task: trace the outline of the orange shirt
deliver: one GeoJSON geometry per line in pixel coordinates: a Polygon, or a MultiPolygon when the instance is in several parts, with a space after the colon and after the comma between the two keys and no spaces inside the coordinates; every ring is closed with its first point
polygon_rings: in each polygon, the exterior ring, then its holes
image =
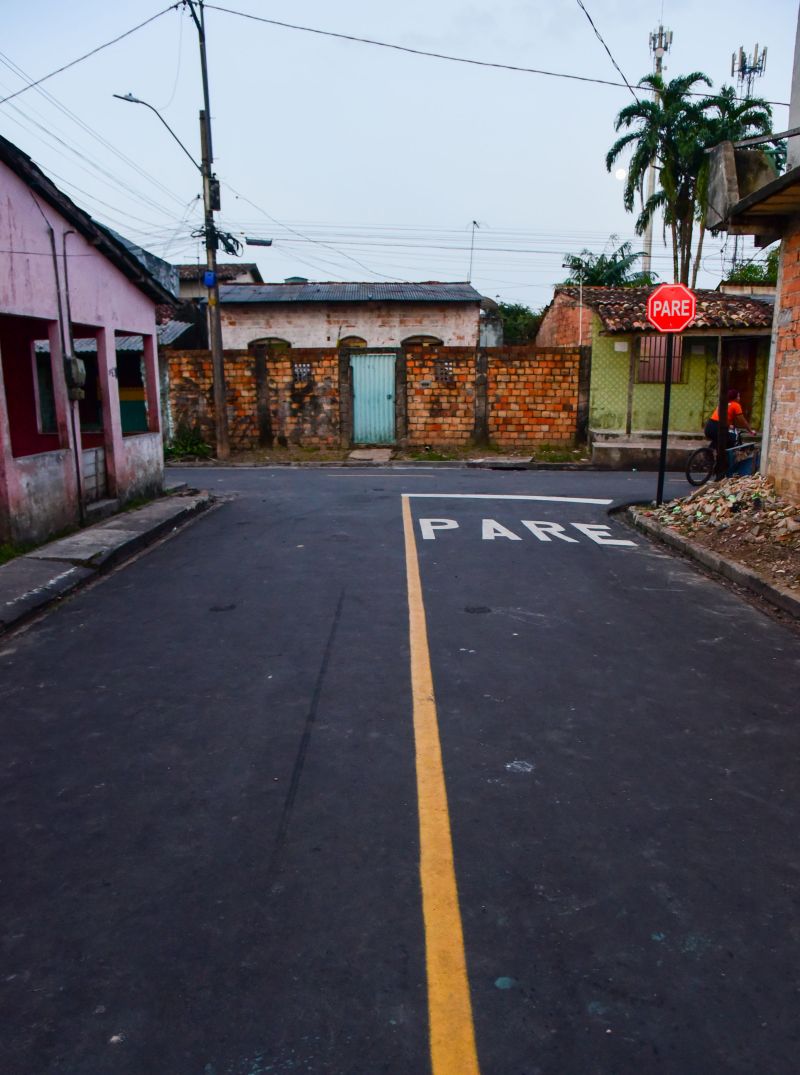
{"type": "MultiPolygon", "coordinates": [[[[743,410],[740,404],[734,400],[728,403],[727,418],[727,422],[729,426],[733,426],[735,416],[739,415],[743,415],[743,410]]],[[[717,407],[712,414],[710,420],[715,421],[719,421],[718,412],[719,408],[717,407]]]]}

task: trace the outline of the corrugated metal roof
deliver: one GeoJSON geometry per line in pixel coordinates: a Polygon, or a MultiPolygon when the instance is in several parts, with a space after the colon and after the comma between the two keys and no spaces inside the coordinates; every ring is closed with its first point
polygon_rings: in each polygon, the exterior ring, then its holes
{"type": "Polygon", "coordinates": [[[231,284],[220,287],[220,302],[228,304],[257,303],[353,303],[370,302],[447,303],[480,303],[481,295],[469,283],[422,282],[416,283],[310,282],[306,283],[231,284]]]}
{"type": "MultiPolygon", "coordinates": [[[[696,317],[686,331],[689,336],[693,330],[714,329],[746,329],[766,331],[771,329],[774,312],[774,301],[765,296],[756,297],[727,294],[712,290],[696,289],[697,311],[696,317]]],[[[583,303],[596,311],[606,332],[613,333],[654,331],[646,316],[647,300],[653,288],[640,288],[583,287],[582,292],[583,303]]],[[[580,300],[580,289],[574,286],[558,286],[555,291],[556,298],[560,293],[575,301],[580,300]]]]}
{"type": "MultiPolygon", "coordinates": [[[[181,336],[187,329],[192,328],[192,324],[173,320],[157,326],[157,338],[159,345],[168,346],[181,336]]],[[[117,337],[115,351],[143,352],[143,339],[141,335],[117,337]]],[[[93,337],[74,340],[75,354],[88,353],[95,353],[97,349],[97,341],[93,337]]],[[[35,346],[36,353],[49,353],[49,341],[36,341],[35,346]]]]}

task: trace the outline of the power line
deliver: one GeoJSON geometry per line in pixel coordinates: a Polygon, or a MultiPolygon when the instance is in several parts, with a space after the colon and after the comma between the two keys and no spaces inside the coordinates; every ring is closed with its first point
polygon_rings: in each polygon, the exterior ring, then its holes
{"type": "MultiPolygon", "coordinates": [[[[253,21],[332,38],[389,49],[400,52],[419,56],[475,66],[565,79],[620,88],[633,89],[629,84],[575,74],[494,62],[484,61],[414,48],[364,37],[299,25],[255,15],[218,5],[206,3],[206,10],[214,10],[253,21]]],[[[688,96],[708,97],[713,99],[714,95],[690,92],[688,96]]],[[[768,101],[772,105],[789,107],[788,102],[768,101]]],[[[634,88],[648,90],[646,86],[636,83],[634,88]]],[[[734,98],[742,101],[746,98],[734,98]]]]}
{"type": "MultiPolygon", "coordinates": [[[[36,86],[37,93],[61,112],[102,145],[108,149],[128,167],[133,169],[182,206],[185,200],[173,192],[157,178],[140,166],[137,162],[115,146],[111,142],[55,97],[47,90],[36,86]]],[[[0,61],[19,77],[30,83],[30,77],[18,64],[5,54],[0,51],[0,61]]]]}
{"type": "Polygon", "coordinates": [[[55,76],[65,71],[124,39],[158,19],[169,11],[174,10],[181,6],[180,2],[173,4],[116,37],[96,47],[90,51],[32,82],[0,100],[0,106],[55,76]]]}
{"type": "Polygon", "coordinates": [[[616,61],[604,39],[584,4],[582,0],[577,0],[578,5],[586,16],[595,34],[611,60],[613,65],[620,75],[636,101],[640,103],[637,95],[629,83],[628,80],[616,61]]]}

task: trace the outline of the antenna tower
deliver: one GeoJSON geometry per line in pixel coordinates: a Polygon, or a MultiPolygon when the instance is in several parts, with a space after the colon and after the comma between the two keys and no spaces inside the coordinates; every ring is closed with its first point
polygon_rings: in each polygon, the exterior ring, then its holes
{"type": "MultiPolygon", "coordinates": [[[[663,58],[670,48],[673,40],[673,33],[659,24],[658,29],[649,35],[649,47],[654,59],[654,74],[661,76],[663,68],[663,58]]],[[[644,238],[644,248],[642,264],[642,270],[646,273],[651,273],[653,234],[653,220],[650,216],[644,238]]],[[[656,170],[654,160],[650,165],[648,174],[647,193],[648,200],[653,196],[655,189],[656,170]]]]}
{"type": "Polygon", "coordinates": [[[746,97],[752,96],[753,84],[756,78],[760,77],[765,73],[767,56],[767,48],[765,47],[759,51],[759,47],[756,43],[753,54],[748,56],[742,47],[732,55],[731,72],[731,77],[736,76],[741,92],[746,86],[746,97]]]}

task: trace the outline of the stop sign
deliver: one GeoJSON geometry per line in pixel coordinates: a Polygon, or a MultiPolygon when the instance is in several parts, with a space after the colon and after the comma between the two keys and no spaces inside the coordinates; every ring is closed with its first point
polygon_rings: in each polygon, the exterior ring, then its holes
{"type": "Polygon", "coordinates": [[[696,317],[696,299],[694,293],[683,284],[661,284],[648,296],[647,309],[647,317],[650,323],[662,333],[678,333],[683,331],[696,317]]]}

